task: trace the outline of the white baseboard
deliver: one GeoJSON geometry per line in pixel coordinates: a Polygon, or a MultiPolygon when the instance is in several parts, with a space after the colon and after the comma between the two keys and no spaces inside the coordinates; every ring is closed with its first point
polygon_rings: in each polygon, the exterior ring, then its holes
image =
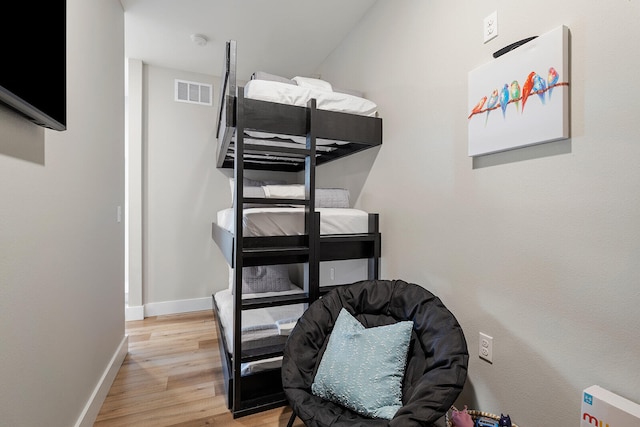
{"type": "Polygon", "coordinates": [[[109,363],[76,423],[74,427],[92,427],[114,380],[128,352],[128,336],[125,335],[109,363]]]}
{"type": "Polygon", "coordinates": [[[126,306],[125,309],[125,321],[139,320],[143,320],[144,318],[144,306],[126,306]]]}
{"type": "Polygon", "coordinates": [[[212,297],[201,298],[150,303],[144,305],[144,316],[146,317],[162,315],[175,314],[197,311],[208,310],[212,310],[212,297]]]}

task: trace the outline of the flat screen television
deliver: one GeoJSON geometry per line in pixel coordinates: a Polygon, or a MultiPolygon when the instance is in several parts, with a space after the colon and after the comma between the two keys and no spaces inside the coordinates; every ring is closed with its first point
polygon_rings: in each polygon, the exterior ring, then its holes
{"type": "Polygon", "coordinates": [[[60,131],[65,130],[67,125],[66,100],[66,0],[48,0],[35,3],[21,0],[12,2],[4,21],[0,28],[0,50],[2,57],[0,68],[0,101],[38,125],[60,131]]]}

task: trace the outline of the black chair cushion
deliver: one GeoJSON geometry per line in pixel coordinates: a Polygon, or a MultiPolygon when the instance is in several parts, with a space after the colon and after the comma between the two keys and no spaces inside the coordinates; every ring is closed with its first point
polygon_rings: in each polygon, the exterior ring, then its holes
{"type": "Polygon", "coordinates": [[[397,427],[430,426],[443,416],[461,392],[467,376],[468,352],[463,332],[457,320],[438,298],[421,286],[398,280],[391,281],[380,280],[360,282],[336,288],[311,305],[301,318],[287,340],[282,365],[282,380],[285,393],[294,412],[308,427],[343,426],[388,426],[397,427]],[[311,394],[311,385],[337,316],[343,306],[366,327],[384,326],[403,320],[412,320],[414,325],[403,384],[403,405],[392,420],[367,418],[345,408],[311,394]]]}

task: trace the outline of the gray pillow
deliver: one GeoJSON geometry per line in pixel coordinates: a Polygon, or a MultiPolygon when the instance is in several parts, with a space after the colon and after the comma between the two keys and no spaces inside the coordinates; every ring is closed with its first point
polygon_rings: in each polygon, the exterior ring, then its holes
{"type": "Polygon", "coordinates": [[[349,193],[348,189],[335,188],[318,188],[316,191],[316,208],[350,208],[349,193]]]}
{"type": "Polygon", "coordinates": [[[261,71],[257,71],[252,74],[251,79],[254,80],[263,80],[272,81],[289,84],[294,85],[298,85],[295,81],[287,78],[272,74],[261,71]]]}
{"type": "MultiPolygon", "coordinates": [[[[270,265],[268,266],[255,266],[243,268],[243,277],[242,290],[243,294],[250,293],[276,292],[293,290],[299,288],[289,279],[289,269],[288,265],[270,265]]],[[[233,290],[233,269],[229,268],[229,287],[233,290]]]]}

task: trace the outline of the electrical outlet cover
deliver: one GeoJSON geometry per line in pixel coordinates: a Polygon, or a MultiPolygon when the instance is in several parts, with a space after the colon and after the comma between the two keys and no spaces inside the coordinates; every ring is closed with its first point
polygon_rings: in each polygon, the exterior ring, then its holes
{"type": "Polygon", "coordinates": [[[479,357],[485,360],[490,363],[492,363],[493,353],[493,337],[490,336],[481,332],[480,331],[479,338],[479,357]]]}
{"type": "Polygon", "coordinates": [[[484,44],[491,40],[498,36],[498,28],[497,11],[493,12],[484,19],[483,33],[484,39],[484,44]]]}

